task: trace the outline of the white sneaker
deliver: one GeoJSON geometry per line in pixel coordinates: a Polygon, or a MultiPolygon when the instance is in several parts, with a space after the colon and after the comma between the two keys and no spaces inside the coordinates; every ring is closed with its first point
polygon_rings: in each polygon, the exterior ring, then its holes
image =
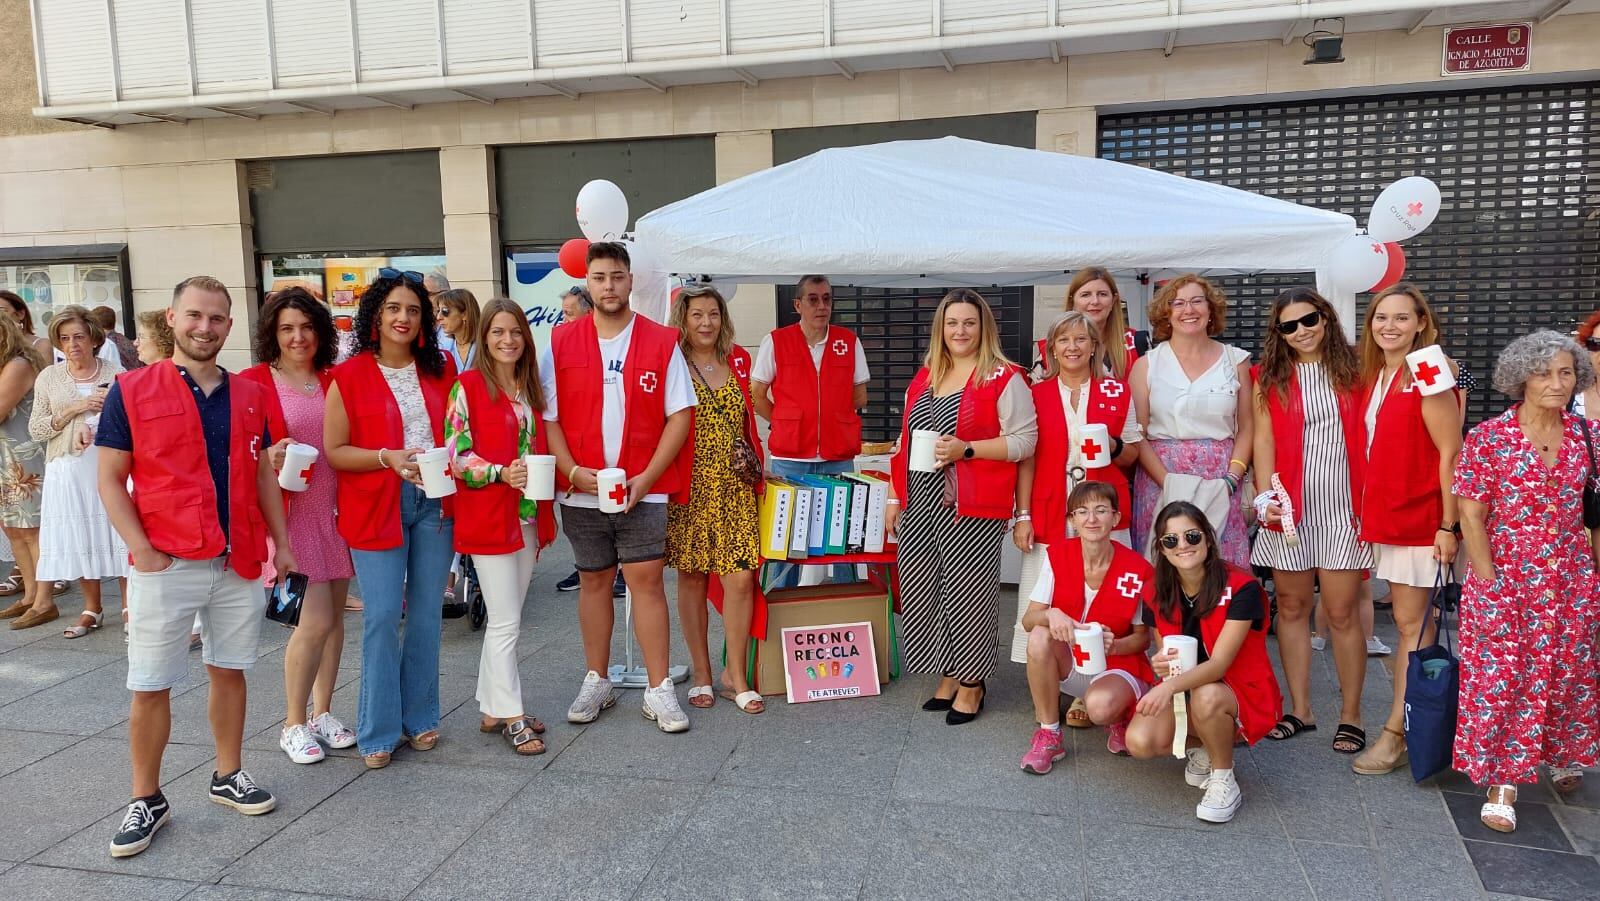
{"type": "Polygon", "coordinates": [[[586,675],[577,697],[569,708],[567,715],[568,722],[584,724],[593,722],[602,710],[609,708],[617,702],[610,680],[591,670],[586,675]]]}
{"type": "Polygon", "coordinates": [[[1370,657],[1382,657],[1390,655],[1393,650],[1376,637],[1368,638],[1366,643],[1367,655],[1370,657]]]}
{"type": "Polygon", "coordinates": [[[1322,636],[1313,634],[1310,640],[1311,648],[1315,651],[1322,651],[1326,646],[1326,639],[1322,636]]]}
{"type": "Polygon", "coordinates": [[[1214,823],[1227,823],[1233,818],[1242,802],[1242,796],[1235,779],[1230,775],[1224,778],[1214,777],[1208,779],[1205,785],[1206,793],[1196,808],[1196,815],[1199,820],[1214,823]]]}
{"type": "Polygon", "coordinates": [[[1212,774],[1212,766],[1209,754],[1203,747],[1196,747],[1187,750],[1186,754],[1187,760],[1185,768],[1185,780],[1188,785],[1195,787],[1204,787],[1212,774]]]}
{"type": "Polygon", "coordinates": [[[308,725],[315,737],[333,749],[343,749],[355,746],[357,739],[355,733],[332,715],[331,712],[325,712],[310,721],[308,725]]]}
{"type": "Polygon", "coordinates": [[[296,764],[312,764],[324,759],[325,753],[310,728],[304,724],[284,727],[280,736],[280,747],[296,764]]]}
{"type": "Polygon", "coordinates": [[[645,689],[642,714],[645,718],[655,721],[661,731],[669,733],[686,732],[690,726],[689,719],[679,705],[674,685],[669,677],[658,686],[645,689]]]}

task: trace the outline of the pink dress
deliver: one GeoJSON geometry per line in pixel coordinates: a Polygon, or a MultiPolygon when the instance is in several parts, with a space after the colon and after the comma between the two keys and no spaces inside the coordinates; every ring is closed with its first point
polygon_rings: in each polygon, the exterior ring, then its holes
{"type": "MultiPolygon", "coordinates": [[[[274,381],[291,440],[313,446],[319,451],[305,492],[284,492],[288,505],[287,529],[299,571],[305,574],[311,583],[353,578],[353,568],[348,546],[335,527],[336,477],[327,460],[323,445],[324,392],[307,396],[287,386],[275,374],[274,381]]],[[[284,437],[273,435],[274,441],[284,437]]]]}

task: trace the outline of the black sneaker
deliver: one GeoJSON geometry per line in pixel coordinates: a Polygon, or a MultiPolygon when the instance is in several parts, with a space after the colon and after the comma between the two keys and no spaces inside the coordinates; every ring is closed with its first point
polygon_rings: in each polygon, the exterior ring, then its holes
{"type": "Polygon", "coordinates": [[[160,791],[155,796],[136,799],[130,802],[123,821],[110,844],[110,854],[115,858],[131,857],[144,851],[150,844],[155,833],[170,820],[170,806],[160,791]]]}
{"type": "Polygon", "coordinates": [[[557,590],[561,592],[569,592],[578,590],[580,586],[580,575],[576,569],[569,576],[562,579],[556,585],[557,590]]]}
{"type": "Polygon", "coordinates": [[[209,792],[210,798],[213,802],[230,807],[246,815],[258,815],[270,812],[275,806],[275,798],[265,790],[256,785],[248,773],[240,769],[225,777],[214,773],[209,792]]]}
{"type": "Polygon", "coordinates": [[[626,585],[620,567],[619,567],[614,578],[613,589],[613,598],[623,598],[626,593],[626,585]]]}

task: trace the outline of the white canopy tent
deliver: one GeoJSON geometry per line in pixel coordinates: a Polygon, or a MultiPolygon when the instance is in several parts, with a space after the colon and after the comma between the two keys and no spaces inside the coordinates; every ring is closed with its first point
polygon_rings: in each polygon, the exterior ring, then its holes
{"type": "Polygon", "coordinates": [[[1010,286],[1066,283],[1073,269],[1088,264],[1159,277],[1189,270],[1213,275],[1268,271],[1317,271],[1319,286],[1353,328],[1354,295],[1334,289],[1325,267],[1335,245],[1358,230],[1352,217],[1119,162],[948,138],[830,149],[735,180],[648,213],[637,222],[636,239],[648,258],[645,268],[721,282],[784,283],[811,272],[827,273],[836,285],[874,287],[1010,286]]]}

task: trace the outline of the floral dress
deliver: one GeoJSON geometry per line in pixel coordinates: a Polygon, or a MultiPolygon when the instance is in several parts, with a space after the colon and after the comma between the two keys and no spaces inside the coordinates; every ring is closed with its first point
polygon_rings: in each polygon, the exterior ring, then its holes
{"type": "Polygon", "coordinates": [[[712,389],[699,379],[694,380],[697,399],[694,421],[694,456],[688,504],[668,503],[665,565],[687,572],[727,574],[756,568],[759,556],[759,510],[755,493],[737,478],[732,467],[734,441],[743,436],[746,419],[745,394],[731,372],[722,387],[712,389]]]}
{"type": "Polygon", "coordinates": [[[30,390],[18,403],[8,418],[0,426],[0,526],[19,529],[40,527],[43,480],[45,465],[44,446],[30,435],[28,428],[35,394],[30,390]]]}
{"type": "Polygon", "coordinates": [[[1596,628],[1600,623],[1600,603],[1595,599],[1596,577],[1588,536],[1582,524],[1582,488],[1588,467],[1577,417],[1564,415],[1565,436],[1554,469],[1547,467],[1523,434],[1513,409],[1474,428],[1467,436],[1455,475],[1454,494],[1489,506],[1487,528],[1495,577],[1492,583],[1471,575],[1463,587],[1460,609],[1460,703],[1454,748],[1455,766],[1479,785],[1535,782],[1538,765],[1592,767],[1600,760],[1600,696],[1596,687],[1596,628]]]}

